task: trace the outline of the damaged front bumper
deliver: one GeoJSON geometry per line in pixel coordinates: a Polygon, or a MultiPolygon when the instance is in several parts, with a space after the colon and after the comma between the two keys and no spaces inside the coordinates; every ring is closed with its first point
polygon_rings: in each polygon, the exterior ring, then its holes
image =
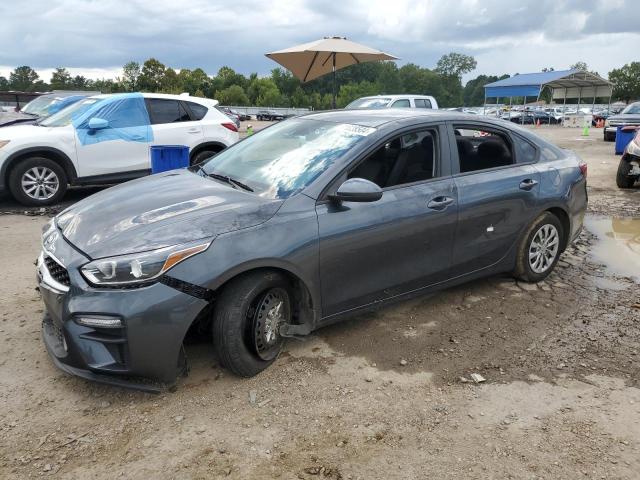
{"type": "Polygon", "coordinates": [[[89,261],[60,236],[55,245],[48,245],[49,250],[44,250],[37,261],[37,280],[46,311],[42,324],[42,336],[48,352],[56,366],[67,373],[97,382],[155,392],[173,385],[185,366],[182,344],[186,332],[201,311],[208,305],[208,301],[162,283],[157,283],[140,288],[122,289],[95,288],[87,284],[79,272],[79,267],[89,261]]]}

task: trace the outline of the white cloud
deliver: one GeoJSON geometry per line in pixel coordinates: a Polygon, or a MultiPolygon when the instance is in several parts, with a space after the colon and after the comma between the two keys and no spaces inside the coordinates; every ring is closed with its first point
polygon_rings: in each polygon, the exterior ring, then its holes
{"type": "Polygon", "coordinates": [[[478,59],[478,70],[471,75],[536,71],[546,66],[564,68],[580,59],[603,74],[634,59],[640,39],[640,10],[636,2],[620,0],[608,1],[592,0],[459,0],[452,2],[437,0],[344,0],[337,2],[322,0],[225,0],[191,0],[187,2],[164,0],[31,0],[29,4],[30,15],[20,15],[10,2],[0,2],[0,46],[0,76],[19,65],[31,65],[47,80],[53,67],[66,66],[73,73],[93,78],[112,77],[119,73],[119,66],[131,60],[143,61],[152,56],[177,69],[201,67],[212,74],[225,64],[245,74],[252,72],[266,73],[276,65],[264,57],[264,53],[329,35],[342,35],[401,57],[401,63],[411,62],[432,68],[440,56],[451,51],[473,54],[478,59]]]}

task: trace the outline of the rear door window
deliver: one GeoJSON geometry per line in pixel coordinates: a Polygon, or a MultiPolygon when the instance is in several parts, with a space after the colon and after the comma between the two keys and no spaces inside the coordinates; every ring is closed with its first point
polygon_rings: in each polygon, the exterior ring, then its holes
{"type": "Polygon", "coordinates": [[[208,111],[208,108],[200,104],[199,104],[192,102],[184,102],[188,107],[192,114],[194,120],[201,120],[205,116],[208,111]]]}
{"type": "Polygon", "coordinates": [[[410,108],[410,101],[407,99],[399,99],[401,100],[397,100],[390,106],[393,108],[410,108]]]}
{"type": "Polygon", "coordinates": [[[427,99],[414,99],[415,107],[418,108],[423,108],[430,109],[433,107],[432,106],[431,102],[427,99]]]}
{"type": "Polygon", "coordinates": [[[152,98],[147,100],[147,106],[150,118],[152,124],[160,124],[175,123],[187,121],[192,121],[188,113],[178,100],[168,99],[158,99],[152,98]]]}
{"type": "Polygon", "coordinates": [[[512,135],[516,153],[516,159],[517,163],[532,163],[536,161],[537,157],[537,151],[535,147],[529,142],[522,138],[516,135],[512,135]]]}
{"type": "Polygon", "coordinates": [[[498,131],[483,128],[475,126],[454,125],[454,130],[459,161],[460,173],[465,173],[490,169],[515,164],[512,145],[508,136],[498,131]]]}

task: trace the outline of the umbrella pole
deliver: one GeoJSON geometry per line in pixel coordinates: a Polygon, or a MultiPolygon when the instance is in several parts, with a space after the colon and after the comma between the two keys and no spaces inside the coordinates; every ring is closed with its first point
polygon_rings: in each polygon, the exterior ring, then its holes
{"type": "Polygon", "coordinates": [[[332,88],[333,92],[333,99],[332,108],[336,110],[336,54],[334,51],[333,55],[332,64],[333,86],[332,88]]]}

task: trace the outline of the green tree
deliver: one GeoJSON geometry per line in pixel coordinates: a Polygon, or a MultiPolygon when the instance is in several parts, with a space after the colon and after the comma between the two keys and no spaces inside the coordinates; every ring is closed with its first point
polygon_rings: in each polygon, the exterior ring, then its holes
{"type": "Polygon", "coordinates": [[[203,97],[207,91],[211,96],[213,93],[210,88],[211,84],[211,79],[200,67],[193,70],[185,69],[181,69],[179,75],[178,74],[183,86],[183,91],[187,92],[192,95],[195,95],[197,91],[201,92],[203,97]]]}
{"type": "Polygon", "coordinates": [[[9,82],[6,77],[2,76],[0,76],[0,90],[8,90],[9,88],[9,82]]]}
{"type": "Polygon", "coordinates": [[[608,76],[609,80],[614,83],[614,88],[613,92],[615,99],[622,100],[626,102],[640,98],[640,62],[631,62],[618,69],[613,69],[608,76]]]}
{"type": "Polygon", "coordinates": [[[164,93],[179,94],[183,92],[183,85],[181,79],[174,69],[170,68],[166,68],[162,77],[160,81],[160,91],[164,93]]]}
{"type": "Polygon", "coordinates": [[[438,61],[436,67],[436,72],[446,77],[456,77],[460,79],[463,75],[472,71],[476,68],[477,64],[476,60],[471,56],[454,52],[452,52],[441,57],[438,61]]]}
{"type": "Polygon", "coordinates": [[[267,106],[272,107],[281,105],[282,99],[281,92],[271,78],[260,78],[256,77],[251,83],[247,89],[247,93],[250,100],[250,104],[260,106],[267,106]]]}
{"type": "Polygon", "coordinates": [[[141,69],[139,63],[134,61],[131,61],[126,63],[123,67],[123,74],[122,78],[121,83],[123,87],[126,91],[133,92],[138,89],[138,84],[139,78],[141,74],[141,69]]]}
{"type": "Polygon", "coordinates": [[[588,67],[586,62],[583,61],[579,61],[570,66],[570,69],[573,70],[588,71],[588,67]]]}
{"type": "Polygon", "coordinates": [[[496,76],[479,75],[479,76],[467,82],[463,90],[463,106],[480,106],[484,104],[484,86],[489,83],[490,83],[510,77],[508,75],[496,76]]]}
{"type": "Polygon", "coordinates": [[[61,90],[67,89],[71,87],[72,78],[66,68],[62,67],[58,67],[52,74],[50,84],[52,89],[56,89],[61,90]]]}
{"type": "Polygon", "coordinates": [[[347,104],[356,99],[365,96],[376,95],[379,91],[379,85],[368,81],[363,81],[359,83],[350,83],[341,86],[337,98],[337,108],[344,108],[347,104]]]}
{"type": "Polygon", "coordinates": [[[39,75],[30,66],[20,66],[10,73],[9,82],[11,90],[24,91],[33,91],[35,88],[35,83],[39,80],[39,75]]]}
{"type": "Polygon", "coordinates": [[[76,90],[88,90],[92,88],[93,82],[85,77],[81,75],[77,75],[72,78],[71,82],[70,87],[76,90]]]}
{"type": "Polygon", "coordinates": [[[161,90],[166,69],[165,65],[154,58],[150,58],[144,62],[140,75],[138,78],[138,84],[140,91],[157,92],[161,90]]]}
{"type": "Polygon", "coordinates": [[[231,68],[227,66],[222,66],[219,70],[216,76],[220,82],[220,89],[226,88],[232,85],[239,85],[244,88],[247,86],[247,79],[241,74],[237,73],[231,68]]]}
{"type": "Polygon", "coordinates": [[[216,98],[222,105],[233,106],[244,106],[250,104],[249,98],[242,87],[238,85],[232,85],[216,93],[216,98]]]}

